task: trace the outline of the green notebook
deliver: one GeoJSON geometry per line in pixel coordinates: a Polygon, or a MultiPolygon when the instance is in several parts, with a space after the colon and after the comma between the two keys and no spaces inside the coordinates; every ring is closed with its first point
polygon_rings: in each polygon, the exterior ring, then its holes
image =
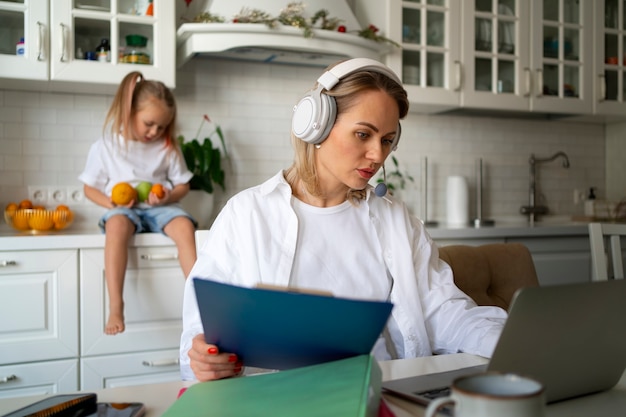
{"type": "Polygon", "coordinates": [[[193,385],[165,412],[164,417],[249,416],[296,416],[300,417],[319,416],[331,417],[376,416],[379,408],[382,374],[377,361],[371,355],[359,355],[351,358],[283,371],[265,374],[199,383],[193,385]]]}

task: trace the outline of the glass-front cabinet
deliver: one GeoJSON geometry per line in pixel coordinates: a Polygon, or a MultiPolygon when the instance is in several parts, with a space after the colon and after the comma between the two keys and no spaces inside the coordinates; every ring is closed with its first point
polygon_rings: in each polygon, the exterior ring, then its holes
{"type": "Polygon", "coordinates": [[[556,113],[591,114],[593,110],[593,8],[593,0],[534,0],[532,7],[532,52],[531,60],[534,80],[531,105],[531,111],[556,113]]]}
{"type": "Polygon", "coordinates": [[[175,87],[175,38],[174,3],[166,0],[16,0],[18,1],[0,1],[0,76],[1,85],[10,85],[14,80],[45,81],[53,84],[79,86],[78,90],[87,90],[99,86],[116,86],[127,73],[133,70],[139,70],[148,78],[161,80],[171,87],[175,87]]]}
{"type": "Polygon", "coordinates": [[[593,106],[593,0],[388,0],[388,32],[390,37],[401,45],[387,57],[387,63],[402,77],[414,110],[430,112],[462,108],[569,114],[591,114],[593,106]]]}
{"type": "Polygon", "coordinates": [[[594,111],[599,114],[624,116],[626,112],[626,1],[620,0],[596,0],[595,5],[596,9],[595,18],[595,55],[594,60],[595,64],[594,81],[596,89],[594,111]]]}

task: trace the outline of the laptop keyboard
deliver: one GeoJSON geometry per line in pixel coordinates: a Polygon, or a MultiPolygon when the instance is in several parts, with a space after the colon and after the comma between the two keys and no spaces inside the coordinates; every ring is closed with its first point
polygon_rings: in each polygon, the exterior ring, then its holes
{"type": "Polygon", "coordinates": [[[423,392],[415,392],[416,395],[419,395],[431,400],[450,395],[451,392],[450,387],[441,387],[443,388],[438,388],[430,390],[423,392]]]}
{"type": "MultiPolygon", "coordinates": [[[[451,395],[451,387],[443,387],[441,388],[437,388],[421,392],[415,392],[415,394],[427,399],[432,400],[443,397],[451,395]]],[[[449,406],[445,406],[441,408],[440,407],[439,411],[444,414],[448,416],[454,416],[453,409],[449,406]]]]}

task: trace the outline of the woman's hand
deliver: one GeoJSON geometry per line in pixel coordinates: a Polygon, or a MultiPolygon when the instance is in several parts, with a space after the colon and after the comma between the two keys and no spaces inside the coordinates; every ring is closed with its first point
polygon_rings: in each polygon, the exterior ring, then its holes
{"type": "Polygon", "coordinates": [[[196,377],[200,382],[230,377],[241,374],[242,369],[242,363],[235,354],[229,353],[220,353],[216,345],[206,344],[203,333],[193,337],[192,346],[188,353],[190,360],[190,366],[196,377]]]}

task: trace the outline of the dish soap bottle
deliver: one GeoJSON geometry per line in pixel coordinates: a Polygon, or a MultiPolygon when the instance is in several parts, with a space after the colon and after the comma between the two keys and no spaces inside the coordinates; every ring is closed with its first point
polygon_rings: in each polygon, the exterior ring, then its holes
{"type": "Polygon", "coordinates": [[[584,203],[584,212],[585,216],[592,217],[594,217],[595,213],[595,209],[594,208],[596,197],[595,192],[595,188],[591,187],[588,194],[587,198],[584,203]]]}

